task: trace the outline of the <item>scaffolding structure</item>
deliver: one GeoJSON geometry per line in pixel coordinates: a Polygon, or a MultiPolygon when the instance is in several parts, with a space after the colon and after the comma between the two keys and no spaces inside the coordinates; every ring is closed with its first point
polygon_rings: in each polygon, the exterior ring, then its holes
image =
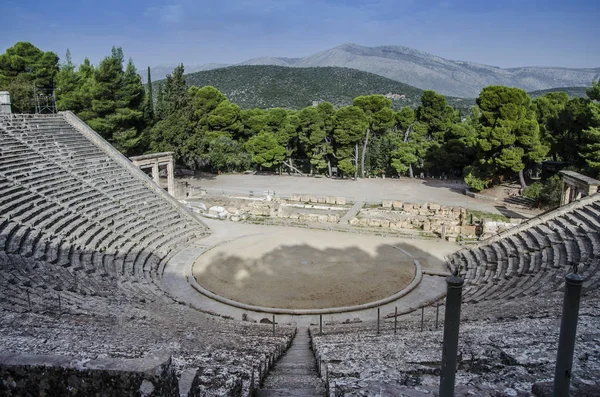
{"type": "Polygon", "coordinates": [[[54,89],[39,88],[34,85],[34,92],[35,114],[52,114],[56,113],[56,100],[55,93],[54,89]]]}

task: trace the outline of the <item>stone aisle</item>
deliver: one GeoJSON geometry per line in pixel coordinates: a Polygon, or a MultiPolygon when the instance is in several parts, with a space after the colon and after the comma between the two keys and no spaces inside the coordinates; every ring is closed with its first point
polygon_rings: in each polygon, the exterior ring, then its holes
{"type": "Polygon", "coordinates": [[[299,328],[297,333],[291,346],[286,353],[275,365],[266,378],[262,387],[257,393],[257,397],[312,396],[325,396],[325,388],[318,375],[316,360],[310,346],[310,338],[308,332],[308,328],[299,328]]]}

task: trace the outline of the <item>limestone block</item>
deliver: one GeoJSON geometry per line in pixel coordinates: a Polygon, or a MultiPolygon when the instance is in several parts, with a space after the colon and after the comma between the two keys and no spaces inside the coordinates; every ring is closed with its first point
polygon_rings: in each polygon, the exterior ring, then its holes
{"type": "MultiPolygon", "coordinates": [[[[331,223],[338,223],[339,221],[339,219],[337,215],[329,215],[328,218],[328,222],[331,223]]],[[[355,219],[354,217],[353,219],[355,219]]]]}
{"type": "Polygon", "coordinates": [[[390,226],[390,221],[388,220],[381,220],[381,227],[389,228],[390,226]]]}
{"type": "Polygon", "coordinates": [[[383,200],[382,203],[382,207],[385,208],[392,208],[393,204],[393,200],[383,200]]]}
{"type": "Polygon", "coordinates": [[[360,220],[359,218],[359,223],[360,225],[367,226],[369,223],[369,219],[365,218],[361,218],[360,220]]]}
{"type": "Polygon", "coordinates": [[[301,197],[301,201],[306,203],[310,201],[310,195],[306,194],[302,194],[301,197]]]}
{"type": "Polygon", "coordinates": [[[318,222],[323,223],[327,223],[328,221],[328,215],[319,215],[318,218],[318,222]]]}
{"type": "Polygon", "coordinates": [[[318,196],[320,197],[317,197],[317,202],[320,203],[326,203],[326,197],[322,196],[318,196]]]}
{"type": "Polygon", "coordinates": [[[331,196],[327,196],[326,199],[326,203],[329,204],[336,204],[336,198],[331,196]]]}
{"type": "Polygon", "coordinates": [[[457,238],[456,236],[447,236],[447,240],[450,242],[456,242],[457,238]]]}
{"type": "Polygon", "coordinates": [[[425,220],[427,221],[424,221],[423,226],[423,230],[426,231],[431,231],[431,222],[429,220],[425,220]]]}
{"type": "Polygon", "coordinates": [[[307,221],[312,222],[317,222],[319,221],[318,217],[320,216],[316,214],[308,214],[307,217],[307,221]]]}
{"type": "Polygon", "coordinates": [[[349,221],[349,224],[352,225],[358,225],[360,223],[359,219],[355,218],[351,218],[349,221]]]}
{"type": "Polygon", "coordinates": [[[415,209],[416,210],[421,208],[421,205],[418,203],[413,203],[413,209],[415,209]]]}
{"type": "Polygon", "coordinates": [[[297,202],[301,201],[302,197],[300,194],[294,193],[293,193],[290,200],[296,202],[297,202]]]}
{"type": "Polygon", "coordinates": [[[346,200],[345,197],[336,197],[336,204],[340,205],[344,205],[346,204],[346,200]]]}
{"type": "Polygon", "coordinates": [[[413,208],[413,203],[404,203],[403,206],[403,210],[409,212],[411,212],[413,208]]]}
{"type": "Polygon", "coordinates": [[[461,233],[466,236],[472,237],[476,236],[476,226],[472,225],[465,225],[461,227],[461,233]]]}
{"type": "Polygon", "coordinates": [[[422,207],[422,208],[418,210],[418,214],[421,216],[426,216],[430,214],[429,210],[428,210],[424,207],[422,207]]]}
{"type": "Polygon", "coordinates": [[[311,195],[309,196],[310,202],[315,203],[319,202],[318,201],[318,197],[315,195],[311,195]]]}
{"type": "Polygon", "coordinates": [[[289,218],[293,220],[299,220],[300,216],[299,214],[295,213],[291,214],[290,214],[289,218]]]}
{"type": "Polygon", "coordinates": [[[395,229],[399,229],[403,228],[401,226],[401,222],[394,222],[390,223],[390,228],[395,229]]]}
{"type": "Polygon", "coordinates": [[[217,215],[222,212],[225,211],[225,208],[221,206],[214,206],[209,208],[209,214],[212,215],[217,215]]]}
{"type": "Polygon", "coordinates": [[[369,226],[374,227],[380,227],[381,225],[381,221],[378,219],[370,219],[369,222],[369,226]]]}
{"type": "Polygon", "coordinates": [[[435,211],[439,210],[441,209],[441,205],[438,203],[429,203],[429,209],[435,211]]]}
{"type": "Polygon", "coordinates": [[[393,203],[393,208],[397,210],[401,210],[403,207],[403,202],[398,200],[394,200],[393,203]]]}
{"type": "Polygon", "coordinates": [[[232,215],[230,218],[230,220],[236,222],[240,221],[240,216],[236,215],[232,215]]]}
{"type": "Polygon", "coordinates": [[[225,210],[231,214],[237,214],[239,210],[237,208],[233,207],[229,207],[225,210]]]}

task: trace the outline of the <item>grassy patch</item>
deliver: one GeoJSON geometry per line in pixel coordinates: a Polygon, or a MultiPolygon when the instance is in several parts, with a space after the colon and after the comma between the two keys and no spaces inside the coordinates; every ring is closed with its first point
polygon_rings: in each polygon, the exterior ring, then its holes
{"type": "Polygon", "coordinates": [[[487,212],[467,209],[466,219],[470,222],[471,220],[471,215],[475,219],[480,219],[478,220],[484,219],[501,222],[509,222],[509,218],[503,215],[487,212]]]}

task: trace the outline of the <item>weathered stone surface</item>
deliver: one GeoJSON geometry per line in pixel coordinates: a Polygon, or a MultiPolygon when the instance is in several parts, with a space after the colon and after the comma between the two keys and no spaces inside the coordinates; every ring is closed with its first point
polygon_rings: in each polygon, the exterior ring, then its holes
{"type": "Polygon", "coordinates": [[[290,200],[295,202],[299,202],[302,201],[302,197],[301,195],[297,193],[293,193],[291,196],[290,200]]]}
{"type": "Polygon", "coordinates": [[[393,204],[393,200],[383,200],[382,203],[382,207],[385,208],[392,208],[393,204]]]}
{"type": "Polygon", "coordinates": [[[336,204],[340,205],[344,205],[346,204],[346,200],[345,197],[336,197],[336,204]]]}
{"type": "Polygon", "coordinates": [[[329,204],[336,204],[336,198],[331,196],[327,196],[326,199],[326,203],[329,204]]]}
{"type": "Polygon", "coordinates": [[[326,203],[327,200],[326,197],[322,196],[318,196],[317,198],[317,202],[320,203],[326,203]]]}
{"type": "Polygon", "coordinates": [[[158,353],[139,359],[101,359],[80,361],[74,358],[62,356],[24,355],[11,354],[0,355],[0,394],[7,395],[82,396],[98,395],[109,396],[122,396],[127,395],[179,397],[178,382],[168,354],[158,353]]]}
{"type": "Polygon", "coordinates": [[[393,203],[393,209],[398,210],[404,209],[403,208],[403,202],[398,200],[394,200],[393,203]]]}

